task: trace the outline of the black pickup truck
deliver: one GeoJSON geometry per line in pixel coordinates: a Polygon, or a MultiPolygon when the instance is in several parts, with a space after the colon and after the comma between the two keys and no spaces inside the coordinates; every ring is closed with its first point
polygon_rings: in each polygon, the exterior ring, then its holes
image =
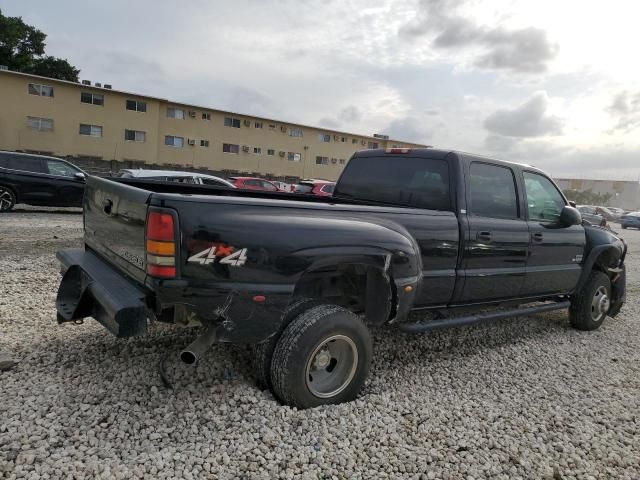
{"type": "Polygon", "coordinates": [[[625,300],[625,242],[612,231],[585,223],[548,176],[532,167],[457,152],[432,149],[389,149],[357,152],[350,160],[330,197],[234,190],[207,186],[170,184],[131,179],[88,178],[84,202],[85,249],[57,252],[64,273],[56,300],[59,323],[93,317],[117,337],[143,335],[150,320],[202,326],[202,333],[181,354],[182,361],[192,363],[216,342],[254,344],[257,383],[270,388],[281,402],[302,408],[354,399],[365,382],[373,353],[369,327],[392,323],[408,334],[557,309],[568,309],[571,325],[584,331],[598,328],[607,315],[616,316],[625,300]],[[432,320],[410,320],[416,316],[432,320]]]}

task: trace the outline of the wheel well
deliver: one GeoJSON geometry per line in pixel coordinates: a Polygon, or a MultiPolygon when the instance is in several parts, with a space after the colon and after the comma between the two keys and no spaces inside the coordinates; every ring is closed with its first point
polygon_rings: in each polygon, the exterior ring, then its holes
{"type": "Polygon", "coordinates": [[[609,270],[610,267],[616,267],[620,258],[620,254],[618,250],[614,248],[608,248],[602,252],[597,256],[595,260],[592,268],[595,270],[601,271],[611,277],[611,273],[609,270]]]}
{"type": "Polygon", "coordinates": [[[300,278],[294,291],[294,298],[320,298],[348,309],[355,313],[360,314],[364,313],[366,324],[381,325],[394,315],[396,306],[396,294],[394,285],[390,278],[381,268],[364,264],[348,264],[329,267],[307,272],[300,278]]]}

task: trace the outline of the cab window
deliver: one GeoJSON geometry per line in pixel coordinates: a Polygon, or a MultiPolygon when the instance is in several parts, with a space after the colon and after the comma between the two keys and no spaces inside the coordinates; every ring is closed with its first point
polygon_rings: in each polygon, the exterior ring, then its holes
{"type": "Polygon", "coordinates": [[[59,176],[72,177],[80,171],[70,165],[60,161],[52,160],[46,160],[48,171],[49,174],[59,176]]]}
{"type": "Polygon", "coordinates": [[[501,166],[477,162],[473,162],[470,166],[470,171],[468,200],[469,204],[468,210],[470,214],[484,217],[495,218],[514,219],[518,218],[518,204],[514,177],[511,169],[501,166]]]}
{"type": "Polygon", "coordinates": [[[564,199],[551,181],[542,175],[530,172],[524,172],[525,191],[527,198],[527,202],[528,216],[530,220],[554,222],[559,220],[561,212],[565,205],[564,199]]]}

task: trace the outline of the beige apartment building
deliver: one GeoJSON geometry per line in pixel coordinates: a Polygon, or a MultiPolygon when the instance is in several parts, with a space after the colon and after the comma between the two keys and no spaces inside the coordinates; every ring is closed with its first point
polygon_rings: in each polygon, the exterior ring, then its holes
{"type": "Polygon", "coordinates": [[[276,178],[313,178],[336,179],[354,151],[371,148],[418,147],[423,145],[393,140],[381,135],[371,136],[354,134],[181,103],[155,97],[115,90],[109,85],[69,82],[0,69],[0,149],[50,154],[85,161],[110,161],[114,166],[147,165],[204,169],[227,174],[261,175],[276,178]]]}

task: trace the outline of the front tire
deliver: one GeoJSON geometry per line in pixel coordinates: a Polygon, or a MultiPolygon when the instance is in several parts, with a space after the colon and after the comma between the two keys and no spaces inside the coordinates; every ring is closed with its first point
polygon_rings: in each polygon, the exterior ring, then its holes
{"type": "Polygon", "coordinates": [[[599,328],[608,314],[611,307],[611,283],[609,277],[601,271],[592,271],[582,289],[573,297],[569,313],[571,325],[578,330],[590,331],[599,328]]]}
{"type": "Polygon", "coordinates": [[[360,318],[348,310],[336,305],[319,305],[309,309],[300,315],[288,325],[276,345],[271,366],[271,380],[274,393],[281,402],[301,409],[350,401],[356,398],[367,378],[372,356],[372,343],[369,331],[360,318]]]}
{"type": "Polygon", "coordinates": [[[11,210],[14,206],[16,202],[16,198],[14,193],[10,189],[6,187],[0,186],[0,212],[6,212],[11,210]]]}

